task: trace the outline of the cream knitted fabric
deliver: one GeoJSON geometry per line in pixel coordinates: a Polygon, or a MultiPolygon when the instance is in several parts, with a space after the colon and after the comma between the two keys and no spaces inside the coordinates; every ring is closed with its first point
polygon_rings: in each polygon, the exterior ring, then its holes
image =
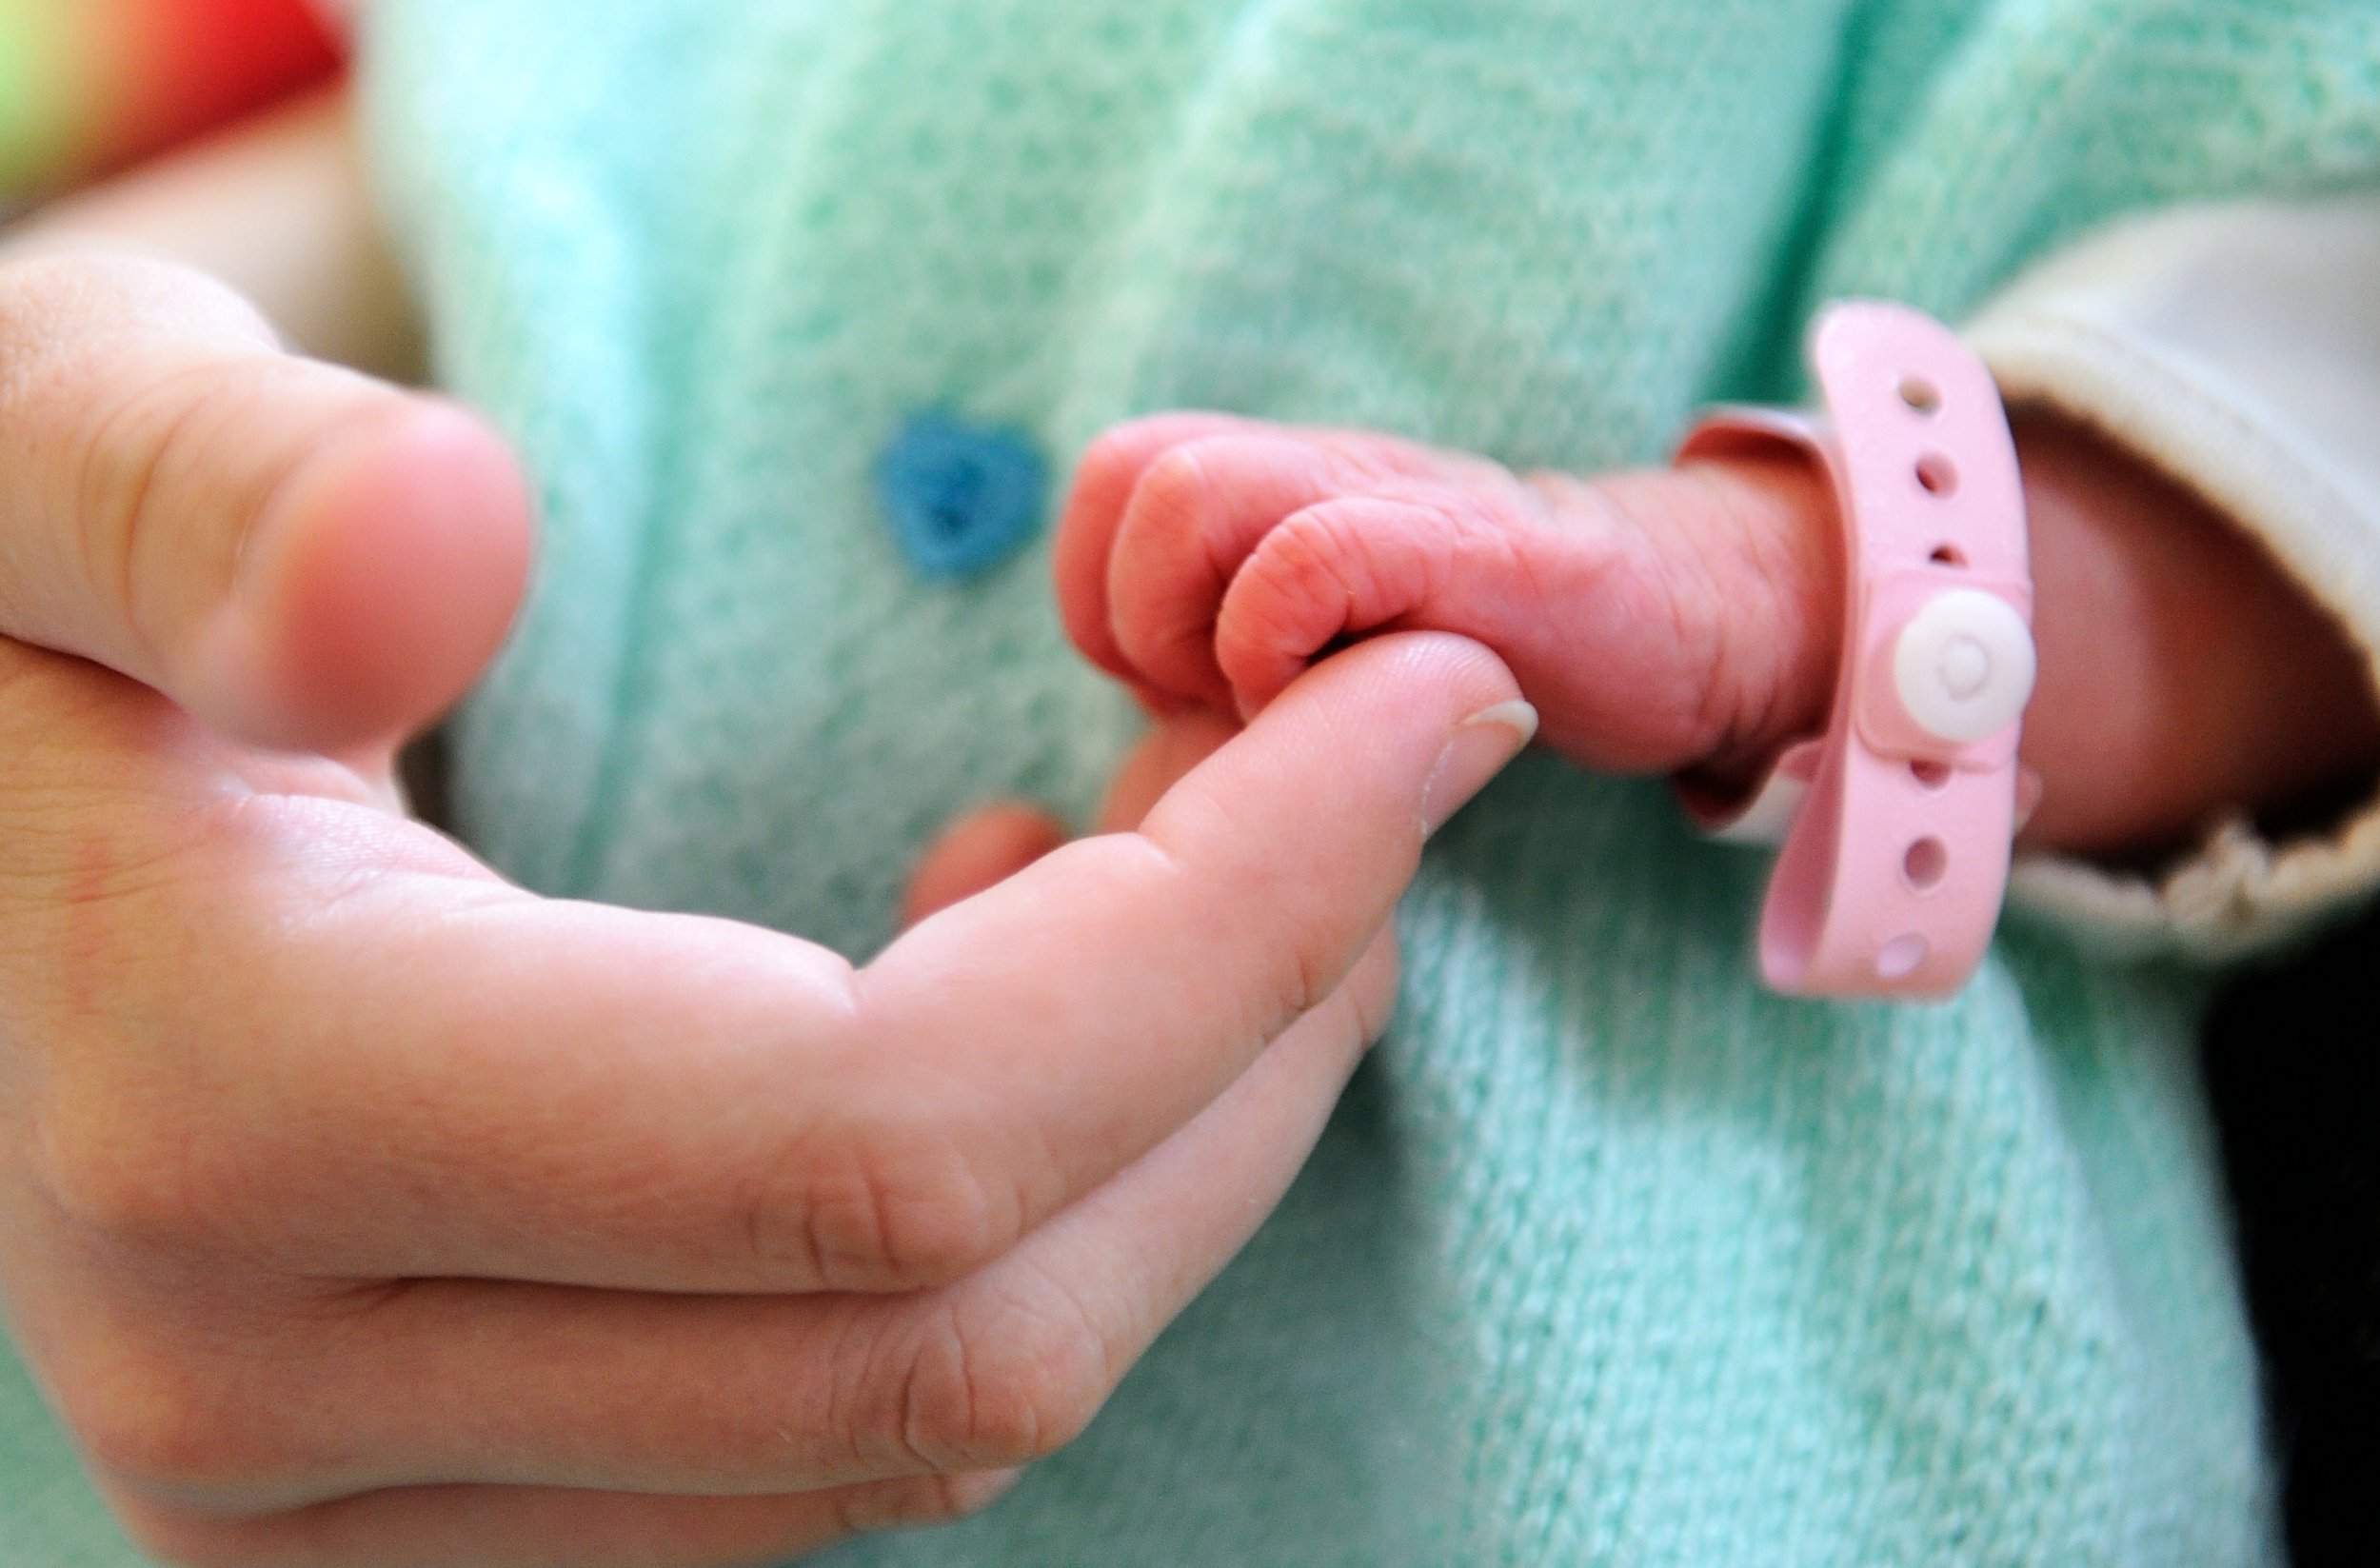
{"type": "MultiPolygon", "coordinates": [[[[2380,189],[2319,202],[2255,200],[2169,208],[2119,223],[2044,265],[1997,296],[1968,332],[2008,396],[2090,422],[2246,526],[2312,599],[2331,611],[2380,676],[2380,189]]],[[[2209,956],[2236,955],[2323,923],[2363,897],[2380,873],[2380,799],[2368,799],[2330,830],[2273,844],[2238,819],[2214,824],[2202,850],[2149,876],[2109,874],[2073,863],[2046,860],[2022,866],[2015,888],[2026,903],[2089,929],[2111,950],[2177,944],[2209,956]]]]}

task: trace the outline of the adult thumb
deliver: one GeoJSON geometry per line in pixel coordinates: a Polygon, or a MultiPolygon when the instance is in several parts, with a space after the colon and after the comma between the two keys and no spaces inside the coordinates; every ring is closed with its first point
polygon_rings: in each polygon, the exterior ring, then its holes
{"type": "Polygon", "coordinates": [[[0,634],[89,659],[158,688],[219,730],[250,744],[329,751],[386,740],[426,722],[463,691],[501,643],[525,585],[532,541],[528,500],[519,469],[500,438],[461,407],[284,352],[259,315],[228,288],[186,268],[117,258],[38,257],[0,267],[0,634]]]}

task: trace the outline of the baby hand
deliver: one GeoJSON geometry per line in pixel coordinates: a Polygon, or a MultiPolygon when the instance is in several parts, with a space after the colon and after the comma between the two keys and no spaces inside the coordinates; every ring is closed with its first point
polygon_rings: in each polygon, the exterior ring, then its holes
{"type": "Polygon", "coordinates": [[[1543,739],[1584,765],[1633,772],[1756,765],[1780,745],[1824,727],[1842,611],[1835,529],[1820,479],[1789,456],[1580,479],[1550,474],[1517,475],[1493,463],[1368,433],[1288,427],[1211,415],[1170,415],[1123,426],[1097,442],[1084,459],[1056,543],[1059,587],[1067,631],[1089,659],[1136,686],[1154,706],[1232,705],[1250,715],[1336,645],[1382,630],[1431,629],[1470,636],[1502,657],[1541,714],[1543,739]]]}
{"type": "MultiPolygon", "coordinates": [[[[1839,530],[1823,479],[1797,456],[1746,457],[1594,478],[1531,474],[1377,435],[1187,413],[1149,419],[1114,429],[1086,454],[1056,543],[1057,582],[1067,630],[1086,656],[1139,689],[1153,706],[1261,706],[1334,645],[1387,629],[1434,629],[1471,637],[1501,656],[1542,718],[1541,737],[1581,764],[1620,771],[1688,771],[1721,795],[1753,782],[1782,746],[1823,730],[1833,695],[1843,616],[1839,530]]],[[[2019,409],[2014,430],[2026,486],[2040,671],[2020,754],[2044,789],[2026,842],[2073,853],[2132,855],[2173,848],[2219,811],[2287,806],[2363,780],[2380,761],[2380,713],[2361,653],[2331,618],[2241,529],[2138,460],[2082,427],[2019,409]]]]}

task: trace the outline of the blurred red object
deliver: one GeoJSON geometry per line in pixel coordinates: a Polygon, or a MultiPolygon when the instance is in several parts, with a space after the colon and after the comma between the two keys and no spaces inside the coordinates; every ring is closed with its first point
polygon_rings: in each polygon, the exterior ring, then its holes
{"type": "Polygon", "coordinates": [[[337,74],[343,51],[337,30],[309,0],[0,0],[0,206],[22,204],[115,171],[337,74]]]}
{"type": "Polygon", "coordinates": [[[141,12],[124,42],[134,50],[128,113],[113,143],[100,148],[87,173],[100,173],[137,161],[335,75],[341,69],[344,49],[309,0],[100,0],[141,12]]]}

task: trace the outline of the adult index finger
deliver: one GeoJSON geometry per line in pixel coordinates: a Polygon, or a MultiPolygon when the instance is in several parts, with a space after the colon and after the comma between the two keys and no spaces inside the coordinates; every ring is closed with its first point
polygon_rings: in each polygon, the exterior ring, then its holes
{"type": "MultiPolygon", "coordinates": [[[[65,1213],[122,1244],[218,1257],[315,1278],[468,1276],[685,1292],[889,1289],[969,1273],[1188,1121],[1340,979],[1386,921],[1415,864],[1427,823],[1470,794],[1521,744],[1527,718],[1501,665],[1473,644],[1427,636],[1371,644],[1327,665],[1169,792],[1140,833],[1083,842],[917,928],[861,976],[824,950],[749,926],[539,900],[501,883],[429,831],[344,800],[239,791],[203,761],[149,763],[185,783],[92,794],[85,816],[44,838],[74,852],[7,891],[43,903],[42,880],[73,880],[72,919],[27,921],[19,1034],[68,1039],[42,1078],[45,1170],[65,1213]]],[[[122,779],[125,762],[98,744],[50,748],[30,789],[50,803],[77,800],[76,768],[122,779]]]]}
{"type": "Polygon", "coordinates": [[[1463,640],[1418,635],[1368,644],[1329,662],[1167,792],[1138,831],[1081,842],[918,927],[860,976],[859,1050],[836,1074],[834,1134],[816,1145],[833,1182],[809,1189],[803,1232],[821,1279],[843,1288],[898,1288],[968,1271],[1161,1141],[1214,1100],[1290,1024],[1332,993],[1394,911],[1428,833],[1528,743],[1535,718],[1494,656],[1463,640]]]}

